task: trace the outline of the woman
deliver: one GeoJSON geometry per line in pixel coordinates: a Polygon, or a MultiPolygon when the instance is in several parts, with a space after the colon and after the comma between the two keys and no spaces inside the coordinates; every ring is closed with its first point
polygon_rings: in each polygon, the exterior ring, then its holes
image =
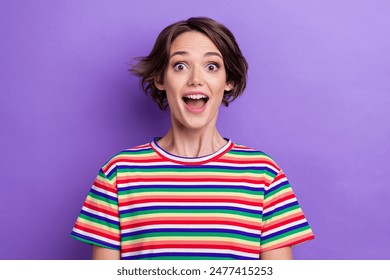
{"type": "Polygon", "coordinates": [[[232,33],[224,26],[210,18],[191,18],[171,25],[161,32],[150,55],[143,58],[130,70],[140,77],[145,92],[151,95],[161,109],[170,108],[172,127],[163,138],[155,138],[152,142],[123,151],[115,156],[102,167],[86,200],[71,234],[74,238],[94,245],[93,259],[293,259],[291,246],[315,238],[283,172],[271,158],[263,153],[235,143],[221,136],[216,127],[218,112],[221,104],[227,105],[244,91],[246,83],[247,63],[240,50],[232,33]]]}

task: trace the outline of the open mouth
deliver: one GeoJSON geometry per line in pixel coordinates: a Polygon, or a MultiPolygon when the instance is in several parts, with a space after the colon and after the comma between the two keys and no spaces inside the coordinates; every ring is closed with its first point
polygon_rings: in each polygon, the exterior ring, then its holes
{"type": "Polygon", "coordinates": [[[183,100],[188,106],[192,108],[197,109],[203,108],[209,99],[206,95],[200,94],[190,94],[188,95],[187,95],[182,98],[183,100]]]}

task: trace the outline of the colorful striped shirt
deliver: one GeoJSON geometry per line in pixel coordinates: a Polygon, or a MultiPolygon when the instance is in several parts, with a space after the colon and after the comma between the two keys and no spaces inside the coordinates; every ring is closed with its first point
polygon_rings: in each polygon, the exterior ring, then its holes
{"type": "Polygon", "coordinates": [[[157,143],[157,138],[150,143],[122,151],[103,165],[87,197],[71,233],[72,237],[87,243],[121,251],[121,259],[259,259],[260,253],[271,250],[304,242],[314,238],[312,231],[299,205],[286,176],[276,163],[266,154],[228,140],[227,144],[216,153],[204,157],[188,158],[173,155],[163,150],[157,143]]]}

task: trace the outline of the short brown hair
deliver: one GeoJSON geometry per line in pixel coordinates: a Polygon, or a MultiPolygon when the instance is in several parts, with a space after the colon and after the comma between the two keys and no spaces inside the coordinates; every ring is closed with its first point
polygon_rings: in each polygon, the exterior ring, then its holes
{"type": "Polygon", "coordinates": [[[139,57],[137,63],[131,67],[130,71],[141,78],[140,83],[145,93],[150,95],[162,110],[166,110],[168,105],[166,92],[158,89],[155,85],[156,80],[160,82],[164,80],[164,73],[168,63],[171,44],[178,36],[185,32],[196,31],[206,35],[215,45],[222,55],[224,61],[226,72],[226,80],[232,83],[233,89],[229,91],[225,91],[222,103],[226,106],[242,94],[246,86],[246,78],[248,70],[248,65],[238,45],[232,32],[223,25],[212,19],[205,17],[194,17],[187,20],[177,22],[166,27],[159,35],[152,50],[148,56],[144,57],[139,57]]]}

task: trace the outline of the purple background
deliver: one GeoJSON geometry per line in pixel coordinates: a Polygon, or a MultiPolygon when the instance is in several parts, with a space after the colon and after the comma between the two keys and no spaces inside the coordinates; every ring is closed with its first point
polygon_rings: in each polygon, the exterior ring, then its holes
{"type": "Polygon", "coordinates": [[[157,106],[140,91],[137,79],[127,72],[128,64],[135,57],[148,54],[157,35],[167,24],[193,16],[208,16],[222,22],[233,31],[250,66],[248,86],[244,95],[227,108],[221,109],[218,127],[224,136],[266,152],[272,156],[287,173],[303,209],[316,235],[316,240],[294,248],[295,259],[390,259],[390,187],[389,183],[390,131],[389,127],[390,87],[390,1],[335,1],[214,1],[208,0],[186,1],[2,1],[0,5],[0,135],[0,185],[0,259],[90,259],[91,247],[69,237],[70,231],[87,193],[101,165],[120,150],[150,141],[156,135],[162,136],[169,127],[169,114],[158,110],[157,106]]]}

